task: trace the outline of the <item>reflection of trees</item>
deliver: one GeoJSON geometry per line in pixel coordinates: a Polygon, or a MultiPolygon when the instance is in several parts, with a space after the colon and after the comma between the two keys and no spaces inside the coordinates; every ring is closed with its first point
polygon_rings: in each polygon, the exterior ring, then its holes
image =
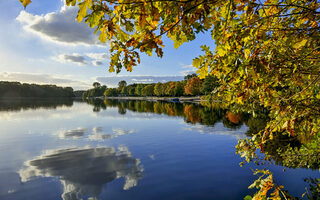
{"type": "Polygon", "coordinates": [[[224,126],[229,128],[236,129],[241,127],[243,122],[242,120],[242,116],[241,113],[234,113],[227,111],[225,117],[223,118],[223,122],[224,126]]]}
{"type": "Polygon", "coordinates": [[[124,190],[130,189],[131,187],[136,186],[138,181],[142,176],[143,169],[138,159],[132,158],[131,153],[126,147],[119,148],[117,152],[114,148],[103,147],[99,147],[101,148],[69,149],[56,150],[48,154],[42,155],[38,158],[26,162],[26,168],[19,171],[22,182],[29,181],[31,178],[39,176],[44,177],[58,177],[64,187],[62,197],[65,200],[71,200],[92,197],[97,198],[101,192],[103,185],[114,180],[122,177],[125,178],[124,190]]]}
{"type": "Polygon", "coordinates": [[[86,100],[89,104],[94,105],[93,112],[100,112],[102,108],[104,110],[106,109],[106,105],[104,104],[103,100],[96,98],[88,98],[90,99],[86,99],[86,100]]]}
{"type": "MultiPolygon", "coordinates": [[[[239,140],[237,147],[237,152],[249,162],[253,161],[258,164],[267,161],[290,168],[303,168],[319,170],[320,166],[320,137],[316,135],[311,139],[298,136],[289,136],[280,132],[279,134],[273,135],[273,139],[262,143],[263,137],[259,134],[255,134],[252,138],[248,138],[245,140],[239,140]],[[258,154],[256,150],[260,149],[263,154],[258,154]]],[[[270,194],[266,192],[272,189],[283,192],[278,194],[286,199],[301,199],[299,198],[294,198],[289,194],[274,184],[267,187],[263,185],[258,185],[259,192],[255,194],[256,200],[260,194],[264,194],[260,197],[263,199],[270,194]]],[[[319,179],[306,179],[306,182],[310,183],[309,189],[306,193],[308,199],[320,199],[320,188],[319,179]]],[[[273,173],[268,170],[263,170],[258,173],[266,174],[267,171],[270,176],[273,173]]],[[[259,178],[256,182],[260,182],[259,178]]],[[[274,181],[272,177],[272,182],[274,181]]]]}
{"type": "Polygon", "coordinates": [[[185,105],[184,109],[184,113],[186,117],[187,122],[191,122],[193,124],[201,122],[201,118],[200,111],[195,105],[189,104],[190,105],[185,105]]]}
{"type": "Polygon", "coordinates": [[[145,101],[127,100],[123,101],[113,100],[104,100],[102,105],[100,100],[94,101],[92,100],[87,103],[92,104],[96,107],[101,107],[105,109],[107,107],[117,107],[119,114],[126,114],[126,109],[134,112],[164,114],[170,116],[179,116],[184,118],[187,123],[193,123],[191,124],[199,123],[204,125],[213,126],[218,122],[222,121],[225,126],[229,128],[236,129],[240,127],[245,123],[249,128],[248,134],[250,135],[257,132],[264,127],[265,121],[268,119],[265,117],[259,117],[260,115],[254,118],[250,115],[245,113],[237,112],[233,112],[217,107],[188,103],[176,103],[157,101],[156,102],[150,101],[145,101]]]}
{"type": "Polygon", "coordinates": [[[223,115],[223,110],[221,109],[217,109],[205,107],[202,109],[201,110],[201,114],[202,124],[213,126],[216,123],[222,119],[223,115]]]}
{"type": "Polygon", "coordinates": [[[70,98],[56,98],[52,99],[48,98],[47,99],[31,98],[20,98],[18,99],[2,99],[0,102],[0,111],[18,111],[28,109],[39,109],[43,108],[50,109],[55,109],[58,107],[67,106],[69,107],[73,105],[73,100],[70,98]]]}

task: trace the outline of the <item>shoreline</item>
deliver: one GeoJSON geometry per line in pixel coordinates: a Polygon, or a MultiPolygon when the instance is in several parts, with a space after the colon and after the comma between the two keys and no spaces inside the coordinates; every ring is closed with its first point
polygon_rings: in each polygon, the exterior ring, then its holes
{"type": "Polygon", "coordinates": [[[175,102],[196,102],[201,103],[199,102],[204,101],[206,100],[201,100],[201,98],[200,96],[192,97],[156,97],[148,96],[146,97],[94,97],[97,98],[102,99],[121,100],[136,100],[153,101],[158,101],[175,102]]]}

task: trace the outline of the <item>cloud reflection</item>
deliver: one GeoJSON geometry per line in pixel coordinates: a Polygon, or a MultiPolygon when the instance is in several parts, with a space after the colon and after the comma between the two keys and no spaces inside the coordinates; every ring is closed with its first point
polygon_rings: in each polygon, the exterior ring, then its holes
{"type": "Polygon", "coordinates": [[[65,200],[70,200],[79,199],[87,197],[98,198],[104,185],[109,182],[122,177],[126,179],[123,188],[125,191],[138,184],[138,180],[142,178],[143,167],[142,166],[139,159],[133,158],[131,153],[127,147],[119,147],[117,151],[113,148],[105,147],[100,147],[98,148],[79,148],[56,150],[47,153],[33,160],[25,162],[26,168],[19,171],[22,182],[26,182],[35,177],[58,177],[63,185],[63,191],[62,198],[65,200]]]}
{"type": "Polygon", "coordinates": [[[86,129],[84,128],[79,128],[74,130],[60,131],[59,134],[59,138],[62,139],[72,138],[73,139],[78,139],[84,136],[84,135],[86,131],[86,129]]]}
{"type": "Polygon", "coordinates": [[[103,131],[101,127],[96,127],[94,128],[93,129],[93,134],[92,134],[87,137],[91,140],[98,141],[106,140],[114,138],[125,135],[130,134],[135,132],[134,129],[126,130],[127,129],[117,128],[113,128],[112,130],[112,134],[109,134],[103,133],[103,131]]]}

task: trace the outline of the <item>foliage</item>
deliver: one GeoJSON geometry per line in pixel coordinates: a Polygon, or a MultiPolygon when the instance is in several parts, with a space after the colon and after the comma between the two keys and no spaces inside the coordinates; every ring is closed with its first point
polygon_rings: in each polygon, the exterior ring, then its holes
{"type": "Polygon", "coordinates": [[[266,199],[274,200],[289,199],[293,199],[293,197],[289,195],[286,191],[283,190],[284,186],[279,186],[274,182],[273,175],[269,170],[255,170],[254,173],[256,175],[261,174],[258,179],[253,182],[249,187],[249,189],[253,189],[254,188],[258,189],[258,191],[253,197],[249,196],[249,195],[245,197],[245,200],[268,200],[266,199]],[[270,194],[270,199],[268,193],[269,192],[272,191],[270,194]]]}
{"type": "Polygon", "coordinates": [[[199,95],[201,91],[200,92],[201,88],[201,81],[198,77],[194,77],[190,79],[189,79],[186,84],[185,89],[185,93],[188,95],[199,95]]]}
{"type": "Polygon", "coordinates": [[[115,88],[109,88],[105,90],[104,95],[106,97],[118,96],[118,90],[115,88]]]}
{"type": "Polygon", "coordinates": [[[166,83],[165,84],[166,87],[165,91],[165,95],[168,96],[174,96],[175,95],[174,90],[175,92],[175,82],[168,82],[166,83]]]}
{"type": "Polygon", "coordinates": [[[154,85],[148,85],[143,88],[141,94],[142,92],[142,96],[153,96],[154,94],[154,85]]]}
{"type": "Polygon", "coordinates": [[[99,97],[103,96],[105,91],[107,88],[107,86],[103,85],[102,87],[101,84],[97,82],[94,82],[93,85],[94,88],[88,90],[84,92],[83,91],[82,97],[83,99],[88,98],[95,97],[99,97]]]}
{"type": "Polygon", "coordinates": [[[186,81],[194,77],[197,77],[197,74],[195,73],[191,74],[189,74],[185,76],[184,77],[185,82],[186,81]]]}
{"type": "Polygon", "coordinates": [[[19,0],[20,2],[20,4],[21,2],[24,7],[25,8],[27,8],[25,7],[31,3],[31,0],[19,0]]]}
{"type": "Polygon", "coordinates": [[[127,84],[125,80],[123,80],[119,82],[118,85],[118,90],[121,92],[123,88],[127,86],[127,84]]]}
{"type": "Polygon", "coordinates": [[[159,82],[159,83],[156,84],[154,88],[154,94],[157,96],[164,96],[165,94],[164,88],[164,84],[159,82]]]}
{"type": "Polygon", "coordinates": [[[183,96],[185,94],[184,87],[185,86],[184,82],[175,82],[174,91],[174,96],[179,97],[179,96],[183,96]]]}
{"type": "Polygon", "coordinates": [[[128,94],[128,95],[133,96],[135,95],[135,86],[131,85],[127,87],[128,89],[127,88],[128,94]]]}
{"type": "Polygon", "coordinates": [[[204,79],[203,80],[201,88],[201,93],[205,94],[206,95],[207,95],[214,91],[214,89],[215,89],[219,86],[218,81],[218,80],[215,76],[211,75],[209,75],[204,79]]]}
{"type": "Polygon", "coordinates": [[[97,88],[101,86],[102,85],[98,82],[94,82],[93,85],[94,88],[97,88]]]}
{"type": "Polygon", "coordinates": [[[138,96],[142,96],[142,89],[143,89],[145,85],[141,84],[138,84],[135,88],[135,95],[138,96]]]}
{"type": "Polygon", "coordinates": [[[42,98],[57,97],[72,97],[74,96],[72,87],[59,87],[55,85],[45,85],[31,84],[16,82],[10,82],[0,81],[0,98],[10,98],[31,97],[38,97],[42,98]]]}

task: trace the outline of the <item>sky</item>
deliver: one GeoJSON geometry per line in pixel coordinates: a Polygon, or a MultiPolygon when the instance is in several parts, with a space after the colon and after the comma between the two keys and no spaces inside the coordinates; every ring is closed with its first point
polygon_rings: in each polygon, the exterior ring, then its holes
{"type": "Polygon", "coordinates": [[[91,88],[93,82],[97,81],[109,87],[115,87],[120,80],[126,80],[129,84],[134,83],[152,83],[182,80],[186,74],[194,73],[195,69],[192,65],[192,59],[202,54],[200,46],[204,44],[214,47],[214,42],[209,34],[199,34],[196,40],[184,44],[175,50],[171,40],[164,38],[164,54],[163,58],[159,58],[155,55],[151,57],[144,54],[141,57],[141,64],[134,67],[133,72],[128,72],[124,69],[118,74],[108,72],[110,58],[108,42],[105,44],[100,43],[94,33],[94,29],[89,28],[86,23],[78,23],[75,19],[77,12],[77,7],[69,7],[65,5],[63,0],[32,0],[32,2],[25,10],[18,0],[0,0],[0,7],[4,8],[0,14],[0,81],[17,81],[26,83],[49,84],[55,84],[61,86],[70,86],[77,90],[91,88]]]}

